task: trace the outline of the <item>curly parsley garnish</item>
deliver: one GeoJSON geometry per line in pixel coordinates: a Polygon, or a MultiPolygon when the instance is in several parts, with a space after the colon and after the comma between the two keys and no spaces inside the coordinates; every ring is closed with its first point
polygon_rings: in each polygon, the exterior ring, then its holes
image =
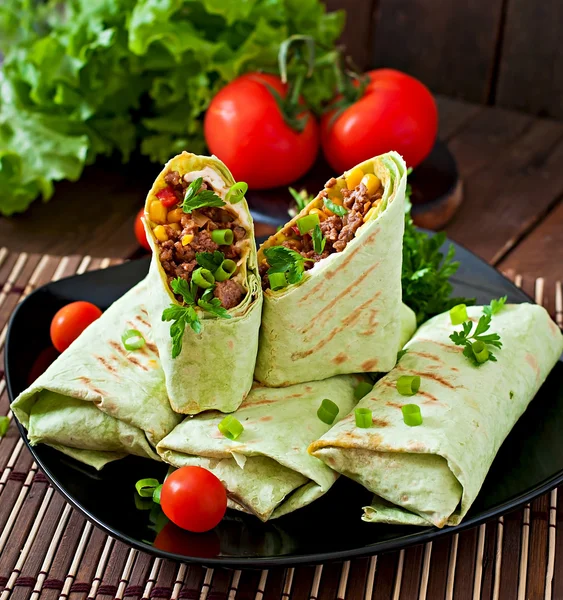
{"type": "Polygon", "coordinates": [[[186,190],[182,206],[183,212],[190,213],[194,210],[204,207],[221,207],[225,205],[225,202],[216,194],[211,190],[202,190],[201,187],[204,180],[200,177],[193,180],[186,190]]]}
{"type": "Polygon", "coordinates": [[[219,299],[213,296],[214,287],[206,289],[201,298],[197,300],[198,287],[193,281],[189,283],[181,278],[176,278],[170,284],[174,293],[181,296],[185,304],[181,306],[172,304],[162,312],[162,321],[172,321],[170,328],[170,333],[172,340],[172,358],[176,358],[181,353],[183,337],[186,327],[190,326],[197,335],[202,332],[202,325],[195,308],[197,306],[210,313],[222,318],[231,318],[226,309],[221,306],[219,299]]]}
{"type": "Polygon", "coordinates": [[[307,259],[298,252],[284,246],[275,246],[263,250],[270,267],[267,272],[268,275],[276,273],[282,273],[286,274],[287,282],[291,284],[297,283],[302,279],[304,271],[304,264],[306,260],[312,262],[312,259],[307,259]]]}
{"type": "Polygon", "coordinates": [[[323,236],[319,225],[316,225],[313,230],[311,235],[312,239],[314,252],[319,255],[324,251],[326,240],[323,236]]]}
{"type": "Polygon", "coordinates": [[[495,355],[486,346],[492,346],[499,349],[503,346],[497,333],[485,333],[490,329],[491,315],[483,314],[480,318],[472,334],[473,324],[471,321],[467,321],[462,324],[462,331],[456,331],[450,335],[450,339],[457,345],[464,346],[463,354],[477,367],[488,361],[497,362],[495,355]]]}
{"type": "Polygon", "coordinates": [[[329,210],[339,217],[343,217],[349,211],[345,207],[334,203],[328,198],[324,198],[324,204],[328,210],[329,210]]]}

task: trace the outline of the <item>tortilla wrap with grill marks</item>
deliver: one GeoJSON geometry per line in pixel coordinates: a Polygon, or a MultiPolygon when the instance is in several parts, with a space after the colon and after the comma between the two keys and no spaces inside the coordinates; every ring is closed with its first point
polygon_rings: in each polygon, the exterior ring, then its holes
{"type": "Polygon", "coordinates": [[[180,422],[181,416],[174,413],[169,404],[157,350],[153,342],[147,312],[144,305],[147,292],[146,278],[113,304],[103,315],[89,326],[47,369],[32,385],[18,396],[11,405],[12,411],[27,430],[31,445],[44,443],[99,470],[106,464],[130,454],[160,460],[153,447],[180,422]],[[129,329],[136,329],[142,334],[146,342],[142,349],[126,351],[120,336],[129,329]]]}
{"type": "Polygon", "coordinates": [[[147,304],[155,342],[158,347],[170,403],[175,411],[184,414],[193,414],[212,409],[228,412],[236,410],[246,396],[252,385],[262,307],[262,291],[258,274],[253,223],[245,198],[234,204],[227,202],[224,208],[235,214],[247,235],[241,243],[242,253],[237,261],[237,272],[234,277],[244,287],[245,293],[241,303],[228,311],[231,318],[221,318],[195,307],[202,326],[202,333],[196,334],[189,326],[185,327],[181,352],[176,358],[172,358],[171,324],[162,320],[163,311],[172,305],[181,306],[173,294],[159,257],[159,248],[149,216],[150,204],[156,200],[156,193],[167,187],[164,177],[171,171],[177,171],[182,178],[186,174],[191,181],[200,176],[225,202],[227,192],[236,183],[227,168],[217,157],[205,157],[184,152],[169,161],[157,178],[147,197],[145,208],[145,230],[153,253],[148,277],[149,293],[147,304]]]}
{"type": "Polygon", "coordinates": [[[317,459],[307,453],[308,445],[331,428],[318,418],[317,412],[324,398],[332,399],[340,408],[337,419],[346,415],[355,406],[354,389],[362,378],[350,375],[283,388],[254,387],[234,415],[245,429],[235,441],[223,436],[217,426],[226,416],[215,411],[187,418],[159,443],[157,450],[164,461],[176,467],[191,465],[201,466],[213,472],[223,483],[227,490],[230,507],[254,514],[263,521],[279,517],[309,504],[327,492],[339,476],[317,459]]]}
{"type": "MultiPolygon", "coordinates": [[[[338,374],[366,372],[387,372],[395,366],[397,352],[417,327],[414,313],[402,303],[401,277],[406,179],[406,165],[399,154],[391,152],[366,161],[358,166],[364,174],[375,174],[381,182],[383,193],[378,209],[366,215],[365,221],[343,251],[333,253],[317,262],[298,282],[277,291],[265,290],[259,349],[254,378],[268,386],[284,386],[311,380],[319,380],[338,374]]],[[[279,246],[291,233],[298,220],[311,210],[323,208],[323,199],[320,194],[283,228],[260,247],[258,254],[259,265],[265,260],[264,251],[273,246],[279,246]]],[[[344,174],[331,189],[346,186],[344,174]]]]}
{"type": "MultiPolygon", "coordinates": [[[[448,336],[462,327],[452,325],[449,313],[438,315],[421,326],[405,347],[406,352],[392,371],[376,383],[371,393],[361,400],[357,407],[372,410],[373,426],[367,429],[356,428],[352,413],[310,446],[309,451],[332,468],[362,484],[376,495],[371,506],[364,508],[363,521],[442,526],[459,524],[472,504],[502,443],[537,392],[563,351],[563,336],[544,308],[533,304],[507,305],[491,319],[490,332],[500,334],[502,349],[493,350],[498,362],[488,361],[477,367],[464,355],[462,346],[455,346],[448,336]],[[413,396],[401,396],[396,389],[396,381],[402,375],[420,375],[420,390],[413,396]],[[420,426],[410,427],[404,424],[401,407],[413,403],[420,405],[423,421],[420,426]]],[[[476,323],[482,314],[482,307],[468,307],[469,319],[476,323]]]]}

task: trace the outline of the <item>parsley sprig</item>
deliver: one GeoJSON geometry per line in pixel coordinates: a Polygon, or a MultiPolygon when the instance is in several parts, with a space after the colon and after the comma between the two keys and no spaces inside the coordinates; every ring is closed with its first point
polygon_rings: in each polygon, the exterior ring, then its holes
{"type": "Polygon", "coordinates": [[[457,345],[464,346],[463,354],[476,366],[479,366],[485,362],[490,361],[496,362],[497,360],[494,354],[489,350],[487,352],[487,358],[484,360],[478,360],[475,351],[474,343],[479,342],[499,349],[503,346],[498,333],[485,333],[490,330],[490,325],[492,316],[489,314],[483,314],[480,318],[472,334],[473,325],[472,321],[467,321],[462,324],[462,331],[456,331],[450,335],[450,339],[457,345]]]}
{"type": "MultiPolygon", "coordinates": [[[[171,287],[174,293],[181,296],[185,304],[181,306],[172,304],[162,312],[162,321],[172,321],[170,328],[170,335],[172,339],[172,358],[176,358],[181,353],[184,333],[188,325],[196,334],[200,334],[202,330],[202,325],[195,308],[197,306],[207,312],[222,318],[232,318],[225,308],[221,306],[220,300],[213,295],[214,287],[206,289],[201,298],[197,300],[198,287],[193,281],[189,282],[179,277],[171,281],[171,287]]],[[[203,255],[212,253],[199,253],[203,255]]]]}
{"type": "Polygon", "coordinates": [[[293,212],[296,213],[292,215],[290,211],[290,216],[294,216],[313,200],[313,196],[307,193],[306,189],[302,189],[299,193],[294,187],[289,187],[288,189],[295,202],[298,210],[293,212]]]}
{"type": "Polygon", "coordinates": [[[440,250],[446,240],[446,236],[444,232],[436,234],[431,237],[426,233],[417,229],[414,224],[410,214],[411,205],[410,196],[412,191],[410,183],[407,187],[405,215],[405,229],[403,241],[403,258],[401,279],[403,300],[416,313],[418,325],[438,314],[445,312],[459,304],[464,304],[468,306],[475,304],[475,298],[451,297],[453,287],[449,281],[450,277],[456,273],[459,267],[459,262],[454,261],[455,249],[451,244],[445,256],[440,250]]]}
{"type": "Polygon", "coordinates": [[[268,275],[274,273],[286,273],[287,281],[290,285],[298,282],[302,279],[304,271],[304,265],[305,261],[312,261],[312,259],[307,259],[298,252],[284,246],[275,246],[263,250],[269,264],[268,275]]]}
{"type": "Polygon", "coordinates": [[[196,253],[196,260],[199,265],[204,268],[207,269],[213,273],[215,272],[225,259],[225,255],[219,251],[212,252],[202,252],[196,253]]]}
{"type": "Polygon", "coordinates": [[[200,176],[192,181],[186,190],[182,206],[183,212],[190,213],[194,210],[204,207],[220,207],[225,205],[225,202],[216,194],[211,190],[202,190],[201,188],[203,180],[200,176]]]}
{"type": "Polygon", "coordinates": [[[498,313],[504,306],[507,300],[507,296],[506,295],[498,299],[493,299],[488,306],[483,307],[483,312],[484,314],[492,317],[493,315],[498,313]]]}

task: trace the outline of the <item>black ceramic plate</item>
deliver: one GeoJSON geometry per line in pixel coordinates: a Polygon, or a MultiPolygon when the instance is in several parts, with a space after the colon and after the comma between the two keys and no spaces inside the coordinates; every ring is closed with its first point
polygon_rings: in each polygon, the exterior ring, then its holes
{"type": "MultiPolygon", "coordinates": [[[[428,541],[477,524],[517,507],[563,482],[563,364],[559,362],[527,411],[507,438],[493,464],[481,492],[462,525],[455,528],[439,529],[366,524],[360,520],[361,507],[370,501],[370,493],[351,481],[341,478],[327,495],[308,507],[270,523],[262,524],[256,518],[231,511],[216,530],[204,535],[186,534],[169,523],[155,539],[148,512],[135,509],[133,486],[136,480],[145,477],[163,478],[166,466],[133,456],[111,464],[98,474],[43,445],[29,449],[54,486],[85,516],[112,536],[139,549],[161,556],[213,566],[254,567],[308,563],[366,555],[428,541]]],[[[69,301],[88,300],[105,309],[142,278],[148,270],[148,260],[141,260],[51,283],[37,290],[24,300],[13,315],[8,333],[6,352],[6,370],[9,394],[12,399],[26,387],[31,367],[49,343],[49,323],[56,310],[69,301]]],[[[455,279],[455,294],[476,297],[479,303],[488,303],[491,298],[507,294],[510,302],[524,302],[530,299],[492,268],[465,249],[456,247],[461,267],[455,279]]],[[[26,443],[25,432],[20,429],[26,443]]]]}

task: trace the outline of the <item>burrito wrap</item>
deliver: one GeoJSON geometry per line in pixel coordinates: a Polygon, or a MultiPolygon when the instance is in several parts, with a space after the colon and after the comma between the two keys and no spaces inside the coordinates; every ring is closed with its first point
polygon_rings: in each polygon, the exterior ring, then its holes
{"type": "MultiPolygon", "coordinates": [[[[397,351],[401,348],[401,329],[406,328],[411,335],[417,324],[411,309],[401,308],[402,239],[404,230],[404,202],[406,183],[406,166],[401,157],[394,151],[357,165],[366,173],[375,173],[385,188],[379,210],[361,226],[343,251],[331,254],[306,271],[301,281],[279,291],[265,290],[264,305],[255,378],[269,386],[283,386],[306,381],[323,379],[333,375],[358,372],[387,372],[395,365],[397,351]]],[[[258,255],[259,263],[264,257],[264,248],[282,244],[284,237],[283,230],[271,238],[260,249],[258,255]]],[[[323,207],[323,198],[318,196],[283,229],[293,226],[312,207],[323,207]]]]}
{"type": "MultiPolygon", "coordinates": [[[[241,303],[229,311],[230,319],[220,318],[196,308],[202,324],[202,332],[198,335],[187,326],[184,334],[182,351],[178,357],[172,359],[172,340],[170,336],[170,323],[162,321],[162,312],[172,304],[179,304],[169,286],[166,274],[160,262],[158,248],[149,222],[145,220],[148,241],[153,251],[148,278],[150,294],[147,302],[154,339],[159,351],[171,406],[178,413],[192,414],[211,409],[229,412],[236,410],[248,392],[252,384],[254,365],[257,352],[262,303],[262,292],[258,275],[253,223],[246,201],[242,200],[235,204],[228,204],[230,210],[236,213],[247,233],[245,241],[245,252],[239,263],[239,272],[247,293],[241,303]]],[[[156,192],[166,186],[164,179],[167,172],[174,170],[184,174],[190,173],[193,178],[200,176],[207,180],[212,178],[218,192],[224,195],[235,182],[225,165],[215,157],[203,157],[184,152],[169,161],[156,180],[147,197],[145,215],[147,220],[149,203],[154,200],[156,192]]]]}
{"type": "Polygon", "coordinates": [[[225,416],[215,411],[184,419],[156,448],[163,460],[175,466],[198,465],[211,470],[226,485],[231,507],[253,513],[264,521],[293,511],[310,503],[324,494],[334,482],[337,475],[320,461],[307,453],[307,446],[331,427],[318,418],[317,411],[324,398],[332,399],[339,407],[338,419],[347,414],[355,404],[353,391],[360,379],[355,376],[339,376],[324,381],[302,384],[280,389],[255,386],[234,415],[245,429],[238,439],[230,440],[222,435],[217,426],[225,416]]]}
{"type": "Polygon", "coordinates": [[[16,398],[11,407],[18,420],[27,428],[30,444],[45,443],[87,464],[99,469],[109,462],[130,454],[160,460],[153,447],[179,423],[181,417],[172,411],[167,398],[163,374],[144,305],[147,279],[128,292],[85,330],[47,369],[33,384],[16,398]],[[120,337],[127,329],[137,329],[147,341],[141,349],[129,352],[124,347],[120,337]]]}
{"type": "MultiPolygon", "coordinates": [[[[563,351],[563,336],[543,307],[529,304],[508,305],[492,318],[490,331],[500,335],[503,346],[494,352],[498,362],[489,361],[476,368],[448,336],[462,326],[453,326],[448,313],[437,316],[421,326],[405,347],[407,351],[393,370],[376,384],[372,392],[357,405],[372,411],[374,426],[366,430],[355,427],[353,414],[345,418],[319,440],[312,444],[309,451],[331,467],[359,482],[376,494],[373,505],[365,508],[364,520],[372,522],[400,523],[443,526],[459,524],[478,494],[489,468],[503,441],[528,405],[563,351]],[[401,396],[396,389],[396,381],[402,375],[419,375],[421,379],[420,391],[412,397],[401,396]],[[420,406],[423,419],[422,426],[408,427],[403,421],[401,406],[414,402],[420,406]]],[[[466,310],[473,321],[478,321],[482,307],[471,307],[466,310]]]]}

